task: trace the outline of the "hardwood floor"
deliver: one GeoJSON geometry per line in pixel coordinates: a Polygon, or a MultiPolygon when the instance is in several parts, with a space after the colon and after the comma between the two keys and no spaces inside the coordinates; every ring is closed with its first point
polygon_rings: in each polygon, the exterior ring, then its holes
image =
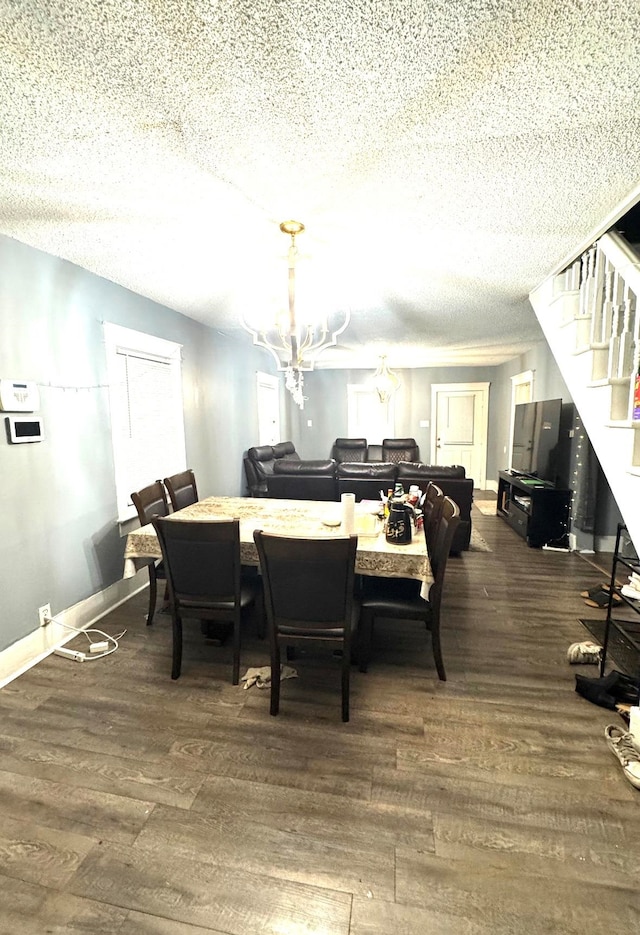
{"type": "MultiPolygon", "coordinates": [[[[369,673],[352,672],[351,722],[341,723],[339,662],[328,653],[303,654],[294,662],[300,677],[283,682],[280,715],[270,718],[268,691],[231,685],[231,647],[205,645],[197,623],[186,628],[182,678],[170,681],[170,618],[145,627],[146,591],[101,621],[110,634],[127,627],[119,652],[103,660],[79,664],[53,655],[0,691],[0,934],[29,935],[66,932],[117,935],[185,935],[267,933],[486,935],[636,931],[640,922],[640,793],[631,787],[604,741],[603,728],[621,717],[580,698],[574,690],[576,672],[597,676],[595,666],[568,666],[565,653],[570,642],[588,638],[578,620],[586,611],[578,592],[599,582],[603,575],[577,555],[530,549],[501,519],[473,512],[474,525],[493,551],[469,552],[449,561],[443,616],[443,653],[449,681],[438,682],[427,634],[415,624],[378,626],[369,673]]],[[[249,630],[244,641],[241,670],[268,662],[268,648],[249,630]]]]}

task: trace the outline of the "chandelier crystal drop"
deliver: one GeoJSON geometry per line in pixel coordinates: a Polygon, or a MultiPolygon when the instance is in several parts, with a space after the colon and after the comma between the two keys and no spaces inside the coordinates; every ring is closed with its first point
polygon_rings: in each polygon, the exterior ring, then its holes
{"type": "Polygon", "coordinates": [[[384,355],[379,358],[380,362],[377,369],[374,374],[372,382],[375,389],[378,394],[381,403],[387,403],[394,392],[400,387],[401,383],[400,378],[387,365],[387,359],[384,355]]]}
{"type": "Polygon", "coordinates": [[[281,305],[269,321],[259,320],[259,312],[244,314],[242,325],[253,337],[253,344],[266,348],[273,356],[279,370],[285,373],[285,385],[297,405],[303,410],[306,397],[303,393],[304,371],[311,371],[319,354],[327,348],[336,345],[338,335],[342,333],[349,323],[350,313],[348,309],[336,311],[318,311],[310,308],[314,297],[312,288],[299,302],[298,292],[297,269],[300,260],[295,238],[305,230],[304,223],[288,219],[279,225],[281,231],[291,237],[287,258],[287,305],[281,305]]]}

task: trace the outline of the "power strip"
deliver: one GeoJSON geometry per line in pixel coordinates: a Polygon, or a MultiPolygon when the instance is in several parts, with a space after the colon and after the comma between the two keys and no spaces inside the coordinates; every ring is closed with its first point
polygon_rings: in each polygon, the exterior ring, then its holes
{"type": "Polygon", "coordinates": [[[67,658],[71,659],[78,662],[82,662],[86,660],[86,654],[83,652],[70,649],[64,647],[60,647],[54,650],[54,654],[67,658]]]}

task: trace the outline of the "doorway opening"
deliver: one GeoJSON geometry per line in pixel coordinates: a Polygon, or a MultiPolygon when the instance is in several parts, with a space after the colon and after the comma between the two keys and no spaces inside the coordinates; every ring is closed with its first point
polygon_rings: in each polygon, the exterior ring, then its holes
{"type": "Polygon", "coordinates": [[[469,383],[465,384],[432,384],[432,421],[431,448],[433,463],[439,465],[459,464],[465,467],[466,475],[473,479],[475,488],[486,489],[486,478],[489,383],[469,383]]]}

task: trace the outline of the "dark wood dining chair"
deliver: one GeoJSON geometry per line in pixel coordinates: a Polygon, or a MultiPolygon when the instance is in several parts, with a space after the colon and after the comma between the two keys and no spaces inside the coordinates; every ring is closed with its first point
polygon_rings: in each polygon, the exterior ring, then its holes
{"type": "Polygon", "coordinates": [[[444,495],[442,489],[437,485],[430,481],[427,487],[423,506],[424,528],[424,532],[428,554],[430,559],[434,550],[437,538],[438,529],[444,503],[444,495]]]}
{"type": "Polygon", "coordinates": [[[458,506],[449,498],[445,496],[430,563],[434,580],[430,587],[428,600],[420,596],[421,585],[419,581],[403,579],[365,578],[363,584],[360,631],[359,652],[360,671],[366,672],[370,658],[374,624],[377,618],[422,621],[431,634],[434,658],[439,679],[445,682],[446,676],[442,655],[440,636],[440,614],[446,567],[452,539],[460,521],[458,506]]]}
{"type": "MultiPolygon", "coordinates": [[[[156,480],[155,482],[131,494],[132,501],[136,509],[141,526],[146,525],[151,522],[154,516],[166,516],[170,513],[165,488],[161,480],[156,480]]],[[[151,559],[148,566],[149,574],[149,602],[147,618],[147,625],[152,625],[154,617],[157,595],[157,580],[167,581],[163,562],[157,562],[151,559]]],[[[168,598],[168,591],[165,584],[165,602],[168,598]]]]}
{"type": "Polygon", "coordinates": [[[264,605],[271,650],[271,685],[270,714],[276,716],[279,710],[281,659],[281,645],[289,646],[312,641],[334,644],[342,650],[342,721],[349,721],[349,696],[352,634],[356,628],[359,605],[354,596],[355,565],[357,536],[335,538],[307,539],[272,535],[256,529],[254,536],[259,556],[264,592],[264,605]]]}
{"type": "Polygon", "coordinates": [[[180,676],[182,660],[182,622],[185,617],[200,620],[210,620],[231,624],[233,631],[233,652],[232,681],[235,686],[239,681],[242,613],[254,606],[260,587],[259,577],[244,579],[241,572],[239,519],[202,521],[184,520],[171,517],[156,517],[153,521],[161,547],[168,585],[173,628],[173,656],[171,677],[175,680],[180,676]]]}
{"type": "Polygon", "coordinates": [[[168,493],[173,510],[177,511],[185,507],[198,501],[198,495],[196,481],[193,470],[189,469],[170,476],[164,479],[164,484],[168,493]]]}

